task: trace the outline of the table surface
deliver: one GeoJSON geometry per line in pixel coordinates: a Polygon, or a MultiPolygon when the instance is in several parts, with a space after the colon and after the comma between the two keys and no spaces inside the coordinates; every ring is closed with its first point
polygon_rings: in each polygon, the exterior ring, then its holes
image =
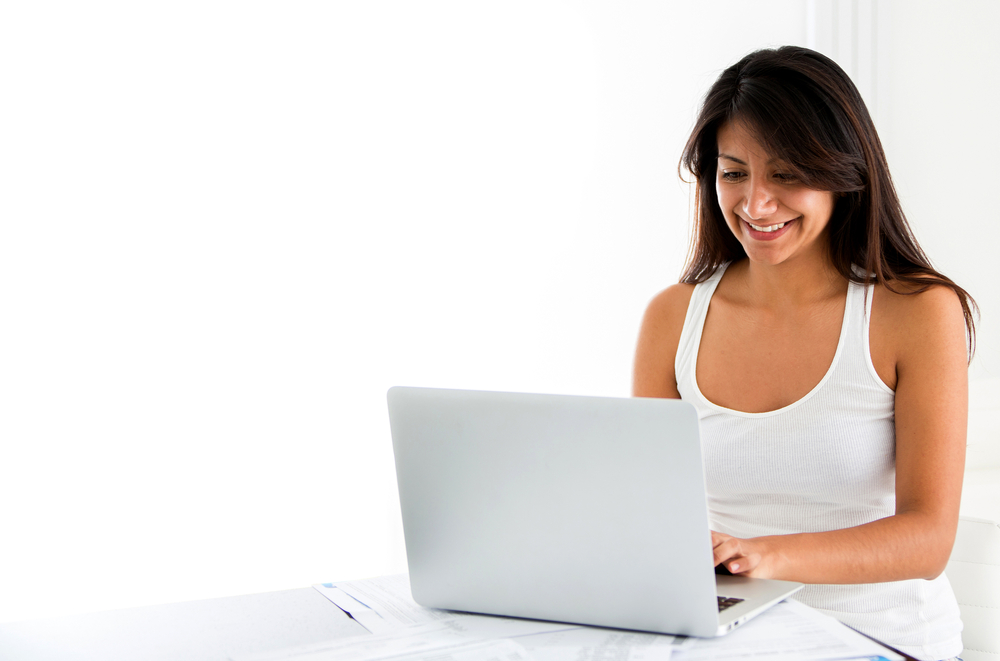
{"type": "Polygon", "coordinates": [[[291,590],[126,609],[13,623],[0,624],[0,660],[36,661],[228,661],[229,657],[284,649],[291,646],[323,642],[338,638],[369,633],[312,587],[291,590]]]}
{"type": "Polygon", "coordinates": [[[292,590],[118,610],[91,614],[0,624],[0,660],[27,661],[224,661],[232,656],[282,649],[293,645],[315,643],[368,632],[312,587],[292,590]]]}

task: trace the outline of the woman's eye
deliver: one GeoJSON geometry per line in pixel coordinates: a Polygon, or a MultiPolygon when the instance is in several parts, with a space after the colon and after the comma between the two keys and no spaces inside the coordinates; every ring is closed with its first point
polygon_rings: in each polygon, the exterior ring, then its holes
{"type": "Polygon", "coordinates": [[[728,182],[734,182],[738,181],[743,177],[743,173],[736,171],[732,171],[728,172],[721,172],[721,180],[728,182]]]}
{"type": "Polygon", "coordinates": [[[787,173],[776,173],[774,176],[777,180],[783,183],[791,183],[797,181],[797,179],[795,175],[787,173]]]}

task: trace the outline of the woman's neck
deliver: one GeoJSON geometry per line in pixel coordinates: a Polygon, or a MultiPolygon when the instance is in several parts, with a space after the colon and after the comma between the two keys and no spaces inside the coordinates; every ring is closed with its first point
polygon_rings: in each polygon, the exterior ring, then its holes
{"type": "Polygon", "coordinates": [[[827,256],[825,259],[802,259],[786,261],[775,265],[756,262],[745,259],[735,265],[744,290],[743,295],[746,301],[756,306],[772,308],[797,308],[823,302],[843,294],[846,284],[845,280],[827,256]]]}

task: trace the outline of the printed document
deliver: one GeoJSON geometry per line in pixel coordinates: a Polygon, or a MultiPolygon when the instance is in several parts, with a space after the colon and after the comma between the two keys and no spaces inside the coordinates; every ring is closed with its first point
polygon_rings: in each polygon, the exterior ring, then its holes
{"type": "Polygon", "coordinates": [[[824,661],[879,658],[901,661],[901,657],[827,616],[790,598],[723,637],[706,639],[682,637],[558,623],[471,614],[425,608],[413,602],[406,574],[372,579],[323,584],[315,588],[372,633],[314,646],[290,649],[236,661],[351,661],[389,659],[402,661],[431,656],[466,661],[534,659],[538,661],[684,661],[824,661]]]}

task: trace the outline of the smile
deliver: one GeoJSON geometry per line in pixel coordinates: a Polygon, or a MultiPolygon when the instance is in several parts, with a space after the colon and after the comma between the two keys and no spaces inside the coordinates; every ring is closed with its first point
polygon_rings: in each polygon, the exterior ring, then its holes
{"type": "Polygon", "coordinates": [[[771,225],[762,226],[753,224],[741,218],[740,219],[746,229],[750,238],[759,241],[769,241],[774,240],[786,233],[798,218],[771,225]]]}
{"type": "Polygon", "coordinates": [[[785,223],[780,223],[775,225],[767,226],[758,226],[748,222],[749,225],[754,229],[761,232],[771,232],[775,231],[784,227],[785,223]]]}

